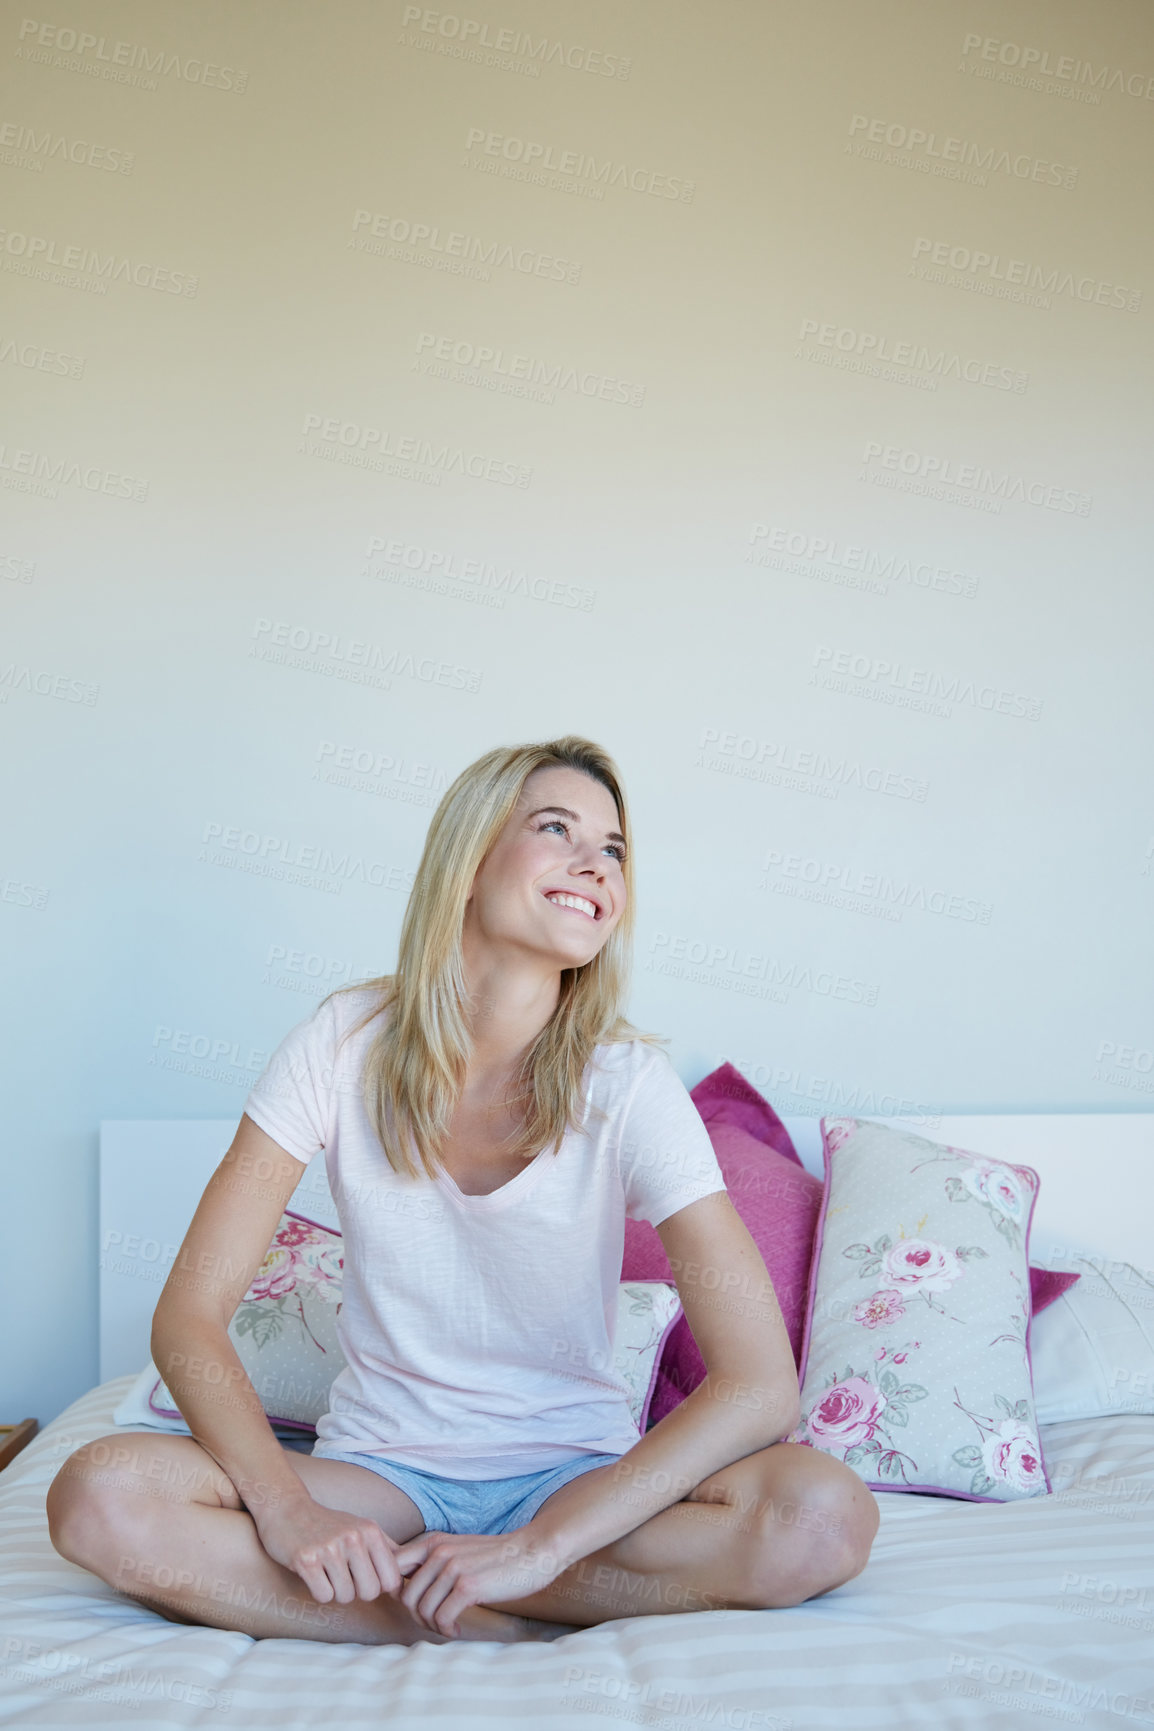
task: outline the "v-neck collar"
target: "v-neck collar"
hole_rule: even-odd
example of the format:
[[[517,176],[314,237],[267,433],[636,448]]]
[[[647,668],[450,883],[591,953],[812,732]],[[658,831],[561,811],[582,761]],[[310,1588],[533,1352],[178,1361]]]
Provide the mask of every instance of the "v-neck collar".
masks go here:
[[[576,1130],[571,1126],[567,1128],[558,1150],[546,1149],[541,1151],[515,1176],[491,1192],[474,1194],[463,1192],[451,1175],[443,1168],[438,1171],[433,1181],[462,1207],[479,1212],[494,1212],[527,1192],[539,1178],[545,1162],[563,1159],[573,1137],[583,1132],[588,1119],[593,1089],[593,1080],[591,1074],[582,1098],[581,1114]],[[586,1070],[593,1068],[592,1059]]]
[[[492,1191],[485,1193],[467,1193],[461,1190],[453,1176],[442,1168],[434,1180],[464,1207],[488,1212],[506,1205],[508,1201],[526,1190],[530,1175],[536,1173],[547,1158],[561,1158],[569,1138],[565,1137],[559,1155],[553,1156],[547,1151],[541,1151],[513,1177]]]

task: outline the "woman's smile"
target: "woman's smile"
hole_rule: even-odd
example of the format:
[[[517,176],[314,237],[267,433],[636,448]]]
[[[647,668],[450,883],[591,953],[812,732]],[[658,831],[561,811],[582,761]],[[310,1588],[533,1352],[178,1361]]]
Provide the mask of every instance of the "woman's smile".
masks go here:
[[[577,913],[582,917],[589,918],[595,921],[600,917],[600,911],[590,899],[573,892],[543,891],[546,900],[554,906],[566,911]]]

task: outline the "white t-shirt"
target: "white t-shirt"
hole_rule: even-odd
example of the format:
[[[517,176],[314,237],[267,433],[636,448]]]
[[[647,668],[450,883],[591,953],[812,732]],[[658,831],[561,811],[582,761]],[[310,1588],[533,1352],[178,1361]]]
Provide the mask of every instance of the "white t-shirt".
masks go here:
[[[707,1130],[665,1052],[639,1041],[601,1044],[586,1072],[582,1129],[569,1131],[558,1154],[543,1150],[507,1184],[488,1195],[465,1195],[448,1173],[412,1179],[393,1171],[365,1111],[361,1075],[365,1051],[381,1025],[378,1015],[336,1051],[337,1038],[379,998],[371,987],[335,997],[289,1031],[246,1100],[244,1112],[288,1153],[306,1164],[322,1147],[344,1240],[343,1298],[337,1333],[348,1364],[332,1383],[329,1411],[319,1420],[317,1454],[374,1453],[441,1476],[481,1480],[536,1472],[589,1452],[623,1454],[639,1440],[625,1386],[612,1363],[626,1216],[657,1225],[684,1206],[726,1187]]]

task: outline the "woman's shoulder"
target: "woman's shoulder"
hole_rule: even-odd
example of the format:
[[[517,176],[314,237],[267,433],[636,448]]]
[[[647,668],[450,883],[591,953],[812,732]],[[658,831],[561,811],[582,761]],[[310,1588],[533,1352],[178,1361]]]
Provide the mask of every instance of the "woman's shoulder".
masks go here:
[[[331,1025],[337,1037],[343,1040],[346,1036],[353,1035],[366,1041],[374,1037],[387,1018],[387,992],[379,985],[371,984],[338,989],[323,1002],[331,1018]]]
[[[630,1093],[641,1077],[669,1064],[669,1059],[663,1047],[635,1035],[618,1039],[601,1041],[596,1047],[594,1053],[594,1081],[597,1088],[613,1097],[619,1098]]]
[[[337,1008],[338,1019],[350,1025],[373,1009],[381,1009],[385,1006],[388,994],[384,986],[377,983],[367,983],[348,987],[338,988],[330,995],[329,1001]]]
[[[380,987],[359,987],[339,989],[323,997],[298,1023],[291,1036],[311,1050],[335,1048],[349,1045],[358,1046],[370,1040],[380,1027],[380,1021],[375,1012],[383,1007],[384,997]]]

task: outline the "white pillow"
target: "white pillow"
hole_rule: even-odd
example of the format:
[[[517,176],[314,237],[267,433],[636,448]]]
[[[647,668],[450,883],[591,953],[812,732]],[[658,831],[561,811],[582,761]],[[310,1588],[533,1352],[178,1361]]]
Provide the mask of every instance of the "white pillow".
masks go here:
[[[631,1415],[640,1430],[651,1399],[659,1354],[670,1332],[682,1313],[681,1301],[675,1287],[664,1281],[632,1281],[619,1284],[613,1367],[627,1385]],[[116,1425],[190,1435],[189,1427],[182,1417],[165,1417],[155,1406],[172,1407],[172,1400],[153,1362],[149,1360],[113,1413]],[[280,1440],[311,1450],[313,1439],[309,1426],[288,1425],[269,1419]],[[313,1422],[327,1408],[327,1397],[318,1397]],[[331,1366],[333,1378],[344,1365],[343,1355]],[[262,1385],[249,1373],[259,1393]]]
[[[1063,1257],[1048,1254],[1045,1266],[1078,1272],[1081,1278],[1032,1319],[1030,1337],[1036,1411],[1038,1423],[1129,1413],[1154,1414],[1154,1277],[1131,1264],[1096,1254],[1073,1254]]]

